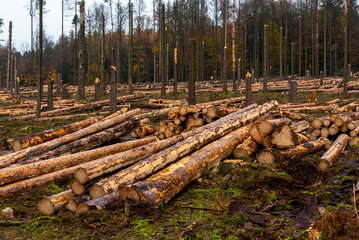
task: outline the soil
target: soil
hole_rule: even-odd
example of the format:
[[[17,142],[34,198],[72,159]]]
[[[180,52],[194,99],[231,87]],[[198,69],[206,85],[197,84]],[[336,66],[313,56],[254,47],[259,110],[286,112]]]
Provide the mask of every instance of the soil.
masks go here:
[[[244,164],[230,164],[222,163],[216,168],[202,175],[200,179],[194,182],[167,204],[158,206],[155,209],[149,206],[120,202],[104,210],[91,211],[81,214],[61,210],[51,217],[41,216],[36,205],[43,196],[47,196],[66,190],[70,182],[51,184],[29,193],[0,202],[0,210],[10,206],[14,211],[14,219],[6,227],[4,222],[0,221],[0,239],[47,239],[51,238],[62,239],[178,239],[182,231],[197,219],[197,224],[183,233],[183,239],[315,239],[315,235],[320,239],[359,239],[359,218],[355,211],[356,205],[350,201],[354,185],[359,179],[359,162],[357,156],[359,152],[359,146],[347,147],[334,164],[325,172],[318,171],[315,167],[324,150],[295,160],[279,162],[272,165],[259,164],[253,159],[244,159]],[[1,150],[6,150],[5,140],[80,120],[75,118],[66,122],[51,122],[39,124],[31,121],[21,122],[8,122],[0,119],[0,133],[3,139],[0,146]],[[254,101],[261,104],[275,98],[281,103],[288,101],[288,95],[277,93],[259,93],[253,95]],[[240,95],[213,93],[201,93],[197,96],[198,102],[211,101]],[[323,102],[338,98],[350,98],[359,99],[359,95],[342,96],[317,93],[318,101]],[[311,93],[299,93],[297,102],[307,102]],[[170,99],[186,98],[185,93],[176,97],[169,95]],[[145,98],[157,98],[153,93]]]

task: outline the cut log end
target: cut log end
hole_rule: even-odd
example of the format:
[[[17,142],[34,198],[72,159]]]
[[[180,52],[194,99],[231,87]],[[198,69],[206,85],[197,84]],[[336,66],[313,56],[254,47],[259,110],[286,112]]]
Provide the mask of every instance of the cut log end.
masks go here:
[[[147,203],[151,200],[145,196],[142,192],[143,191],[139,190],[137,186],[125,186],[120,189],[119,188],[119,192],[120,200],[125,200],[129,199],[134,200],[140,202]]]
[[[329,162],[323,159],[321,159],[318,165],[318,169],[322,171],[326,170],[329,166],[330,165]]]
[[[89,208],[88,204],[84,203],[80,203],[82,204],[77,205],[76,212],[79,213],[87,212],[89,209]]]
[[[104,196],[106,193],[103,188],[103,187],[100,186],[96,184],[92,186],[91,186],[89,190],[89,193],[92,199]]]
[[[262,150],[258,152],[256,156],[257,160],[259,163],[272,164],[275,162],[275,157],[273,153],[271,151],[267,150]]]
[[[88,180],[88,176],[87,171],[83,168],[79,168],[75,170],[74,177],[77,182],[81,184],[85,184]]]
[[[259,133],[261,136],[265,136],[272,132],[273,130],[273,126],[271,122],[267,121],[262,121],[257,124],[257,129]]]
[[[84,185],[76,181],[73,181],[71,184],[71,189],[74,195],[79,196],[83,194],[84,194],[85,190],[85,189]]]
[[[65,206],[66,208],[67,209],[71,211],[76,212],[77,208],[77,205],[76,201],[75,201],[72,199],[71,198]]]
[[[239,148],[235,150],[233,154],[235,158],[240,158],[249,159],[250,157],[248,153],[245,149]]]
[[[51,200],[47,198],[42,198],[38,204],[38,209],[41,214],[45,215],[50,216],[55,212],[55,208],[54,205]]]
[[[22,145],[21,144],[18,140],[14,139],[13,144],[13,150],[16,151],[20,151],[22,149]]]

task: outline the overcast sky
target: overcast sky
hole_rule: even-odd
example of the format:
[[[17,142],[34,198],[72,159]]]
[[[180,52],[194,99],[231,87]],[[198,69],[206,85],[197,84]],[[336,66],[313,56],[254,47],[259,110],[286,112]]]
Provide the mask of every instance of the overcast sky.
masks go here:
[[[31,19],[29,13],[29,6],[30,0],[0,0],[1,3],[0,8],[0,18],[3,18],[4,24],[1,29],[3,32],[0,36],[0,44],[3,45],[7,44],[8,38],[8,25],[9,21],[13,21],[13,43],[17,49],[17,50],[22,51],[30,48],[31,30]],[[44,21],[46,34],[52,36],[55,42],[61,35],[61,0],[47,0],[46,7],[47,12],[44,16]],[[68,13],[72,15],[65,19],[65,33],[68,33],[72,26],[71,22],[73,17],[74,11]],[[151,14],[152,8],[152,0],[144,0],[146,7],[147,15]],[[86,9],[91,6],[96,2],[98,3],[105,2],[102,0],[86,0]],[[128,2],[128,0],[119,0],[124,4]],[[113,2],[117,2],[117,0],[113,0]],[[69,0],[74,2],[76,0]],[[132,1],[136,3],[136,0]]]

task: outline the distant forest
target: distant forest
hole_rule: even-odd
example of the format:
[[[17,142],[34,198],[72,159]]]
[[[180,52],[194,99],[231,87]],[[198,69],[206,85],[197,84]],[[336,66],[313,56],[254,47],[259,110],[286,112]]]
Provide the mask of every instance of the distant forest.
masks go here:
[[[265,76],[282,76],[295,75],[304,76],[307,69],[312,76],[319,77],[321,70],[324,76],[344,75],[345,2],[341,0],[299,0],[295,1],[283,0],[176,0],[166,1],[154,0],[151,6],[146,6],[143,0],[121,1],[105,0],[101,3],[86,6],[85,19],[85,44],[84,48],[86,84],[94,84],[96,78],[104,79],[110,84],[111,66],[117,69],[117,83],[127,83],[130,76],[134,83],[153,82],[160,82],[161,67],[166,69],[166,79],[173,79],[175,74],[179,81],[187,81],[189,39],[194,39],[195,69],[195,77],[197,81],[213,79],[225,79],[238,78],[239,73],[243,79],[247,72],[254,72],[256,79]],[[56,40],[49,38],[45,30],[43,45],[43,80],[53,79],[57,82],[58,76],[66,83],[78,85],[79,55],[80,1],[62,0],[63,25],[72,22],[72,31],[65,33]],[[26,49],[12,49],[17,59],[17,74],[23,85],[36,85],[38,80],[38,38],[39,30],[37,1],[31,1],[30,12],[33,17],[33,44]],[[359,22],[358,5],[355,0],[349,0],[347,12],[348,30],[348,63],[353,71],[359,69]],[[5,84],[8,52],[6,39],[0,46],[0,77],[3,88]],[[178,70],[173,69],[176,61]],[[1,27],[2,32],[9,31]]]

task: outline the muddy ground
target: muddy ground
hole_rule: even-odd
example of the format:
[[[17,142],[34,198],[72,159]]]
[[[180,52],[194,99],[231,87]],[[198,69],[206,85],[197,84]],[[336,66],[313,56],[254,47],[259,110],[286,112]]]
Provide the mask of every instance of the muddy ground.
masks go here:
[[[257,164],[254,159],[244,159],[243,164],[221,164],[190,185],[170,202],[155,209],[142,205],[138,205],[119,203],[106,210],[89,212],[79,215],[63,210],[50,217],[41,216],[37,210],[36,204],[43,197],[66,190],[69,182],[48,185],[32,192],[0,203],[0,210],[7,207],[13,208],[17,226],[0,226],[0,239],[113,239],[178,239],[182,231],[196,219],[197,226],[186,234],[183,239],[313,239],[315,233],[321,235],[320,239],[359,239],[359,221],[354,209],[356,205],[351,202],[352,185],[359,180],[359,146],[348,147],[327,172],[319,172],[315,167],[324,150],[296,160],[279,162],[273,165]],[[40,125],[32,121],[20,122],[7,122],[0,119],[1,151],[6,149],[5,140],[17,136],[25,135],[71,122],[50,122]],[[275,98],[281,103],[286,102],[288,98],[286,94],[272,93],[259,93],[254,95],[255,102],[262,103]],[[198,95],[199,102],[211,101],[236,96],[231,94],[202,93]],[[359,95],[341,96],[318,93],[318,101],[323,102],[338,98],[352,98],[359,99]],[[298,94],[298,102],[307,102],[310,94]],[[176,97],[170,95],[170,98],[186,98],[185,94]],[[314,231],[307,230],[313,224]],[[148,98],[154,98],[158,95],[149,95]],[[326,113],[318,113],[315,115],[323,115]]]

